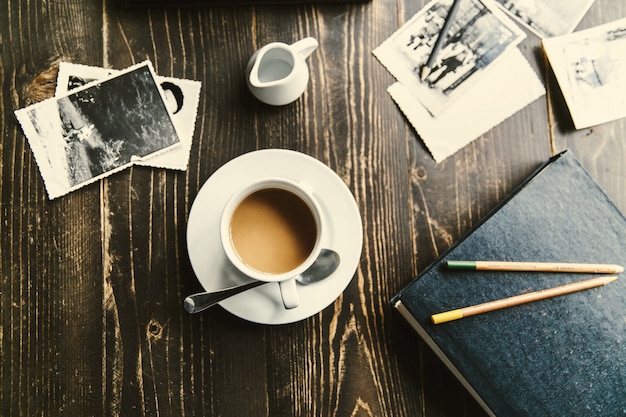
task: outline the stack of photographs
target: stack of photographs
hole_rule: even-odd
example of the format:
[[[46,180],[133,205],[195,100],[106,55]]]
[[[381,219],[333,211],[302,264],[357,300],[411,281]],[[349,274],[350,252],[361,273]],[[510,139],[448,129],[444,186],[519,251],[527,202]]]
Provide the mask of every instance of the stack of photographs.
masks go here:
[[[513,18],[541,39],[544,52],[557,80],[568,108],[575,129],[587,128],[626,117],[626,19],[624,18],[584,30],[574,31],[595,0],[553,0],[549,2],[542,0],[494,0],[498,5]]]
[[[198,106],[201,83],[196,81],[157,77],[150,62],[146,61],[121,71],[64,63],[60,63],[56,96],[14,112],[29,142],[44,181],[49,198],[54,199],[135,164],[170,169],[183,170],[187,168]]]
[[[526,34],[495,4],[479,0],[459,0],[458,11],[447,33],[439,35],[454,0],[433,0],[372,52],[398,81],[387,90],[418,133],[435,160],[439,163],[460,149],[545,93],[543,85],[517,47]],[[422,80],[420,74],[430,55],[438,36],[446,36],[428,77]]]
[[[595,0],[556,0],[548,2],[541,0],[432,0],[388,39],[372,52],[397,80],[387,91],[415,129],[435,160],[441,162],[515,113],[545,94],[545,87],[517,47],[526,35],[508,17],[541,39],[544,50],[559,82],[577,129],[626,116],[626,82],[622,76],[626,67],[626,22],[622,20],[592,30],[571,34]],[[446,36],[428,77],[422,80],[420,75],[439,36]],[[455,1],[458,10],[447,33],[440,33]]]
[[[427,78],[421,80],[420,73],[427,61],[439,36],[452,4],[452,0],[432,1],[390,38],[373,52],[391,74],[417,97],[434,117],[440,114],[449,104],[462,95],[485,74],[488,69],[515,47],[525,38],[525,34],[509,19],[497,9],[487,7],[479,0],[459,0],[459,7],[447,33],[440,35],[446,37]]]

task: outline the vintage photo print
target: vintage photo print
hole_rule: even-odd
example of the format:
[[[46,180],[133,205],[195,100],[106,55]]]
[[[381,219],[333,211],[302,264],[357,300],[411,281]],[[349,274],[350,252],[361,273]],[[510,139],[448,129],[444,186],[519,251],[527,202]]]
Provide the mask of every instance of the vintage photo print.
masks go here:
[[[28,140],[43,177],[49,197],[53,199],[127,167],[136,161],[178,145],[180,140],[165,104],[162,92],[155,81],[153,69],[149,62],[144,62],[103,80],[85,86],[65,95],[51,98],[15,112]]]
[[[165,103],[171,114],[172,119],[180,138],[180,145],[160,154],[137,161],[137,165],[179,170],[187,170],[194,132],[201,87],[200,81],[163,77],[157,75],[156,79],[165,97]],[[107,69],[65,62],[60,62],[57,80],[56,96],[62,95],[75,88],[79,88],[89,83],[109,76],[118,70]]]
[[[503,9],[537,35],[541,38],[546,38],[564,35],[572,32],[582,19],[594,1],[592,0],[495,0]]]
[[[403,85],[398,82],[389,87],[388,92],[414,128],[436,162],[441,162],[532,102],[545,94],[545,88],[520,50],[516,49],[503,57],[501,61],[490,70],[489,75],[478,80],[473,88],[453,102],[441,113],[436,117],[432,116]]]
[[[440,33],[454,0],[434,0],[429,3],[380,46],[372,52],[393,76],[416,96],[435,117],[453,100],[462,94],[468,88],[501,56],[518,45],[525,37],[525,33],[496,6],[488,6],[479,0],[461,0],[458,11],[452,23],[444,41],[429,75],[424,81],[420,81],[420,74]]]
[[[560,37],[543,40],[543,47],[556,77],[566,102],[576,129],[581,129],[621,118],[626,116],[626,44],[626,19],[621,19],[611,23]]]

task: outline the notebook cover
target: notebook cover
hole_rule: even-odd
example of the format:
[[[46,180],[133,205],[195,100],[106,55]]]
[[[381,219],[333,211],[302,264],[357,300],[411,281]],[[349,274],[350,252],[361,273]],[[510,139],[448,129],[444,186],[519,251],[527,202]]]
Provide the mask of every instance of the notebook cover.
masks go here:
[[[626,264],[626,219],[568,150],[554,157],[532,175],[503,202],[392,300],[394,305],[490,415],[506,417],[523,416],[626,416],[626,277],[622,276],[605,286],[436,325],[431,324],[430,318],[432,314],[590,278],[590,274],[468,271],[445,270],[444,261],[452,260],[549,261]]]

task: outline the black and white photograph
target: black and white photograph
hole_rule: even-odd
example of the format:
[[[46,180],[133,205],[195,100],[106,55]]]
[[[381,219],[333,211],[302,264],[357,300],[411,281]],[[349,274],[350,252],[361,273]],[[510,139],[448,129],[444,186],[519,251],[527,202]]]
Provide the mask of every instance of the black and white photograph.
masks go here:
[[[435,116],[445,109],[449,102],[461,95],[468,88],[496,61],[507,52],[514,48],[524,39],[525,35],[521,29],[498,8],[489,6],[478,0],[460,0],[458,11],[451,22],[449,30],[444,34],[440,34],[453,0],[437,0],[431,2],[419,12],[373,52],[380,61],[396,79],[412,92],[426,107]],[[439,36],[445,37],[427,78],[421,80],[420,75]]]
[[[626,19],[622,19],[604,25],[567,35],[544,40],[543,45],[547,57],[556,77],[570,112],[575,128],[579,129],[626,117],[626,78],[622,75],[626,74]]]
[[[570,33],[574,30],[586,13],[592,4],[594,0],[552,0],[548,1],[542,0],[495,0],[501,7],[517,20],[541,38],[546,38],[564,35]]]
[[[201,88],[201,82],[193,80],[181,79],[156,75],[156,80],[163,94],[167,107],[180,138],[180,145],[154,156],[148,157],[136,162],[137,165],[179,170],[187,170],[194,131]],[[105,78],[119,71],[115,70],[66,62],[60,62],[59,67],[56,94],[58,96],[97,80]]]
[[[165,104],[162,92],[157,85],[151,65],[145,62],[98,82],[93,83],[62,96],[52,98],[17,111],[16,115],[28,139],[45,182],[49,197],[53,199],[131,165],[136,161],[179,144],[180,140]]]
[[[449,105],[441,114],[434,118],[417,99],[398,81],[388,88],[388,92],[416,131],[436,162],[441,162],[514,114],[545,94],[545,87],[521,52],[517,49],[506,55],[497,65],[491,68],[488,77],[483,77],[476,82],[475,86]]]

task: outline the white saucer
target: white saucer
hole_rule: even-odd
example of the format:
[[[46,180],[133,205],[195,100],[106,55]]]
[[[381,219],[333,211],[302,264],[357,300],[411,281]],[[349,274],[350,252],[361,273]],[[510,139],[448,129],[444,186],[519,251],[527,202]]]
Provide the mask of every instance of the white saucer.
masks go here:
[[[247,183],[261,176],[281,176],[310,185],[314,190],[325,216],[329,229],[327,247],[336,251],[341,259],[339,267],[332,275],[320,282],[307,285],[298,285],[300,304],[297,308],[289,310],[284,309],[278,283],[269,283],[224,300],[219,304],[233,314],[248,321],[265,324],[280,324],[296,322],[316,314],[332,303],[345,289],[351,280],[360,261],[363,239],[361,217],[354,198],[345,184],[331,169],[316,159],[295,151],[276,149],[268,149],[248,153],[231,160],[216,171],[201,188],[192,205],[189,216],[187,230],[188,251],[192,267],[202,286],[208,291],[220,289],[247,282],[251,280],[234,269],[226,257],[221,246],[219,232],[219,220],[224,205],[233,192]]]

